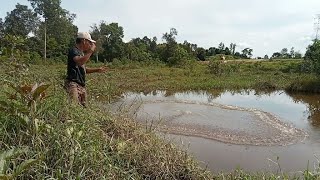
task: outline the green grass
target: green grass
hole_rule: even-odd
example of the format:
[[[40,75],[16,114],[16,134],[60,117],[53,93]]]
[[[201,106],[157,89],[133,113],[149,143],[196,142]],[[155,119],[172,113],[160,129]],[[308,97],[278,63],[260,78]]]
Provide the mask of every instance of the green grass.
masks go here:
[[[65,66],[60,65],[54,66],[32,66],[28,72],[22,76],[15,74],[0,73],[1,78],[11,81],[18,87],[22,84],[28,84],[32,82],[46,82],[51,85],[46,92],[48,96],[46,100],[35,99],[36,108],[35,113],[30,113],[34,107],[28,103],[29,93],[22,97],[18,93],[15,99],[8,99],[6,94],[16,94],[8,85],[10,83],[1,83],[1,90],[0,95],[2,99],[0,115],[0,162],[4,162],[4,166],[0,163],[0,178],[25,179],[47,179],[51,178],[58,179],[209,179],[213,176],[207,171],[203,170],[185,151],[180,150],[170,143],[162,140],[154,134],[152,130],[145,128],[123,115],[113,115],[107,111],[101,103],[90,99],[88,108],[82,108],[77,105],[69,105],[64,91],[61,85]],[[90,88],[94,92],[96,87],[102,95],[112,94],[114,90],[112,85],[104,81],[100,84],[94,85],[95,77],[91,76]],[[8,67],[2,66],[6,71]]]
[[[212,74],[206,65],[190,64],[183,68],[169,68],[163,65],[153,66],[138,66],[134,65],[118,66],[113,66],[108,73],[88,75],[89,107],[85,108],[68,104],[66,94],[62,87],[64,77],[66,69],[66,65],[35,65],[28,67],[14,66],[5,64],[0,66],[4,71],[0,71],[0,79],[12,82],[16,86],[38,82],[44,82],[50,84],[49,88],[46,90],[47,98],[43,100],[36,98],[28,101],[28,96],[24,97],[17,95],[14,99],[8,99],[8,94],[15,95],[15,91],[5,81],[1,82],[0,99],[5,102],[7,106],[0,106],[0,179],[102,179],[286,179],[287,175],[281,173],[277,174],[267,173],[246,173],[240,170],[227,174],[222,173],[214,175],[203,169],[184,151],[179,149],[174,145],[159,138],[153,130],[132,120],[125,115],[113,115],[104,108],[103,103],[115,101],[120,94],[127,91],[136,91],[149,92],[153,90],[165,90],[169,92],[187,90],[202,90],[217,91],[225,89],[284,89],[297,82],[297,78],[304,82],[313,81],[317,79],[314,75],[289,72],[284,74],[280,69],[287,66],[276,62],[266,65],[272,70],[268,71],[247,67],[254,64],[246,63],[239,65],[238,72],[226,72],[218,75]],[[306,179],[317,179],[320,175],[306,170],[302,176]],[[95,67],[100,64],[90,64]],[[30,104],[37,104],[35,108]],[[295,87],[291,89],[299,89]]]
[[[294,61],[238,62],[229,62],[225,64],[221,64],[218,68],[222,69],[223,73],[215,73],[206,65],[195,63],[189,65],[184,68],[171,68],[164,66],[135,67],[119,68],[113,69],[107,74],[97,77],[97,82],[100,82],[102,79],[114,85],[121,91],[143,91],[164,90],[175,91],[180,90],[207,90],[218,89],[223,90],[227,89],[232,90],[246,89],[265,90],[280,90],[297,91],[314,92],[319,89],[317,85],[320,82],[317,76],[311,74],[307,74],[299,72],[301,61],[296,60]],[[92,80],[94,84],[97,83]]]

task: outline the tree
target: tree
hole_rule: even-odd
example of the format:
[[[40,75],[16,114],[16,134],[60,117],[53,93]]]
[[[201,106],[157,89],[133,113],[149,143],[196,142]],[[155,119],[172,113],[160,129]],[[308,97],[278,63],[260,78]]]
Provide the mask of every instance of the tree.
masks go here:
[[[23,46],[25,41],[25,37],[24,39],[23,37],[10,34],[6,34],[3,39],[4,45],[9,48],[8,49],[9,52],[6,52],[6,53],[11,55],[12,58],[14,58],[16,53],[17,54],[20,55],[18,50],[17,52],[17,49],[22,49],[21,48],[21,46]],[[19,47],[20,45],[20,48]]]
[[[155,53],[156,55],[157,47],[157,37],[154,36],[152,39],[150,46],[150,50],[154,57],[156,56]]]
[[[3,22],[1,17],[0,20],[0,39],[3,39],[4,37],[4,27]],[[2,51],[3,43],[3,41],[0,41],[0,51]]]
[[[27,36],[30,32],[34,32],[36,28],[38,25],[39,20],[36,14],[30,9],[29,10],[27,6],[24,5],[20,5],[19,3],[14,7],[16,8],[9,13],[7,13],[7,17],[6,15],[4,25],[5,33],[7,34],[11,34],[17,36],[24,37],[22,38],[27,38]]]
[[[288,58],[289,56],[288,49],[287,48],[283,48],[280,53],[282,58]]]
[[[155,57],[156,57],[156,50],[157,46],[156,41],[157,40],[156,37],[151,38],[153,39],[146,37],[148,36],[144,36],[141,40],[141,38],[135,38],[130,41],[131,42],[126,43],[125,53],[128,59],[135,61],[146,61],[150,60],[152,56]]]
[[[231,55],[233,53],[231,51],[227,46],[224,51],[224,54],[227,55]]]
[[[163,34],[162,40],[163,39],[165,40],[167,44],[174,45],[172,44],[177,44],[176,41],[176,37],[178,33],[176,29],[175,28],[171,28],[169,33],[165,32],[167,33]]]
[[[315,39],[312,44],[308,46],[305,56],[305,58],[304,58],[307,63],[305,63],[310,65],[310,67],[309,68],[314,72],[319,75],[320,75],[320,40]]]
[[[128,59],[132,60],[133,61],[147,61],[151,59],[151,55],[147,49],[143,44],[136,45],[134,41],[135,40],[131,40],[131,41],[125,44],[125,53]]]
[[[168,58],[168,62],[169,66],[182,66],[186,64],[184,63],[186,63],[188,59],[188,55],[187,51],[183,48],[179,46],[176,46],[173,50],[172,56]]]
[[[302,54],[298,51],[296,51],[294,57],[296,59],[302,59]]]
[[[290,51],[290,58],[295,58],[295,51],[293,46]]]
[[[37,38],[44,44],[44,60],[47,56],[47,40],[50,44],[48,42],[48,49],[50,49],[48,56],[56,57],[60,56],[65,55],[67,50],[72,43],[73,45],[76,35],[78,28],[74,24],[73,26],[73,21],[75,17],[75,14],[71,14],[66,10],[61,7],[61,0],[28,0],[31,4],[35,12],[44,19],[36,33]]]
[[[225,47],[224,43],[222,42],[221,42],[218,47],[218,48],[221,52],[224,51]]]
[[[99,57],[101,57],[104,51],[103,47],[102,46],[110,34],[106,34],[108,33],[104,31],[105,29],[104,27],[103,31],[101,27],[107,26],[105,21],[101,21],[99,25],[95,24],[92,26],[91,27],[90,33],[92,37],[96,42],[96,62],[100,61],[99,60]]]
[[[231,43],[230,46],[230,50],[232,55],[235,55],[236,44],[235,43]]]
[[[102,54],[102,58],[105,59],[110,62],[115,58],[120,58],[124,57],[125,47],[123,42],[124,32],[123,28],[121,25],[120,27],[118,23],[111,23],[109,24],[104,23],[100,24],[100,30],[102,35],[106,38],[102,43],[102,47],[104,50]]]
[[[197,44],[193,44],[188,42],[188,41],[185,40],[183,44],[180,45],[188,52],[189,56],[191,56],[196,57],[197,55],[197,51],[198,47]]]
[[[242,50],[242,56],[241,54],[242,58],[248,58],[248,59],[252,57],[252,55],[253,49],[249,48],[246,48]]]
[[[0,37],[2,37],[4,33],[4,27],[2,18],[0,18]]]
[[[273,59],[278,59],[282,57],[282,54],[280,52],[277,52],[273,53],[274,54],[270,57]]]
[[[178,33],[176,29],[175,28],[171,28],[169,34],[168,32],[164,33],[162,39],[166,41],[166,46],[165,50],[162,55],[161,58],[164,62],[168,62],[169,58],[173,56],[174,56],[175,50],[177,47],[176,37]]]
[[[202,61],[205,61],[206,59],[205,55],[206,57],[206,52],[204,48],[200,47],[198,49],[197,47],[196,54],[197,58]]]
[[[234,56],[237,60],[238,59],[242,58],[242,54],[239,52],[235,52]]]
[[[184,65],[187,60],[188,58],[189,60],[189,55],[185,47],[190,48],[189,51],[191,48],[191,52],[193,49],[192,44],[185,42],[185,45],[181,45],[176,42],[176,36],[178,35],[178,31],[174,28],[171,28],[169,33],[164,33],[162,39],[164,39],[166,41],[164,50],[162,45],[159,45],[158,50],[159,48],[159,53],[161,53],[160,58],[163,61],[167,63],[171,66],[179,66]]]
[[[265,54],[264,59],[269,59],[268,55],[266,55]]]
[[[207,56],[212,56],[216,55],[216,48],[215,47],[211,47],[208,49],[208,53]]]

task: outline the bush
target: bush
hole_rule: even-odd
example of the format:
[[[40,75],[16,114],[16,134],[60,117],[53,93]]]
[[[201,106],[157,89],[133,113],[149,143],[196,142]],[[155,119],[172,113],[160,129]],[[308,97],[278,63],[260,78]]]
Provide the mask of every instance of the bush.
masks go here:
[[[43,58],[36,52],[32,52],[31,51],[30,56],[27,62],[31,64],[41,64],[43,62]]]
[[[307,49],[304,60],[307,61],[304,65],[310,67],[303,67],[306,69],[310,69],[317,74],[320,75],[320,40],[314,40],[313,44],[309,45],[309,47]]]
[[[240,71],[240,64],[238,63],[226,63],[219,60],[213,60],[209,62],[208,67],[210,73],[215,75],[219,75],[226,74],[235,73]]]
[[[179,46],[176,46],[173,51],[171,55],[168,59],[168,65],[171,66],[180,66],[180,67],[185,65],[185,64],[189,58],[189,56],[186,50],[183,48]]]

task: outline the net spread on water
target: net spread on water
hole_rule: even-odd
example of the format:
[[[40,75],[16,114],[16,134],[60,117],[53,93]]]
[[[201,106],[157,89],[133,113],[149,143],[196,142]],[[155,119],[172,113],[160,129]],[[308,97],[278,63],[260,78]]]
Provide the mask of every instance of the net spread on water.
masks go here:
[[[309,135],[306,132],[280,120],[279,118],[272,114],[258,109],[237,107],[237,106],[224,105],[216,103],[201,103],[193,101],[177,100],[145,100],[139,106],[135,111],[136,117],[137,120],[145,123],[151,122],[157,125],[157,129],[163,132],[167,132],[173,134],[199,137],[218,141],[226,143],[244,145],[270,146],[279,145],[283,146],[301,142]]]

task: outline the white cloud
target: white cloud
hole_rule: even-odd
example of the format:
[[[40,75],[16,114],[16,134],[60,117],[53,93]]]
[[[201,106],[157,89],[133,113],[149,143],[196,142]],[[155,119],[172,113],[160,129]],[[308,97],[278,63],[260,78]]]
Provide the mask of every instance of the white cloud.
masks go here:
[[[187,40],[200,46],[207,48],[214,46],[217,47],[220,42],[224,42],[227,47],[230,43],[238,43],[238,48],[247,47],[253,48],[253,52],[254,56],[263,56],[285,48],[295,47],[295,49],[304,52],[311,39],[301,40],[301,37],[314,37],[314,33],[313,22],[315,15],[320,13],[320,0],[314,0],[243,0],[239,1],[231,0],[164,0],[93,0],[82,0],[74,1],[62,0],[62,6],[71,12],[78,14],[75,23],[81,31],[88,31],[93,23],[99,23],[102,19],[109,23],[113,22],[117,22],[124,27],[125,35],[125,41],[135,37],[141,37],[146,35],[150,37],[155,36],[160,40],[163,33],[168,32],[171,27],[175,27],[178,31],[178,35],[177,40],[181,42]],[[2,7],[0,7],[0,12],[3,12]],[[4,11],[10,11],[9,8]]]
[[[248,44],[250,43],[245,42],[242,42],[238,43],[237,47],[241,49],[250,48],[252,48],[252,45]]]

